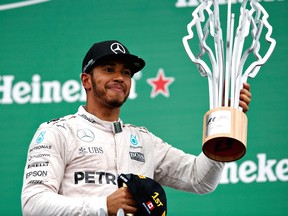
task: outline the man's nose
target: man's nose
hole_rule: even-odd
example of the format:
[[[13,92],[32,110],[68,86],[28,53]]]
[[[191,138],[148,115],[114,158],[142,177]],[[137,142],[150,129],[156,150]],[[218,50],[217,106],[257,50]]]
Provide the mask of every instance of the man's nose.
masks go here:
[[[122,72],[121,71],[117,71],[115,74],[114,79],[113,77],[114,81],[123,82],[124,80],[124,76]]]

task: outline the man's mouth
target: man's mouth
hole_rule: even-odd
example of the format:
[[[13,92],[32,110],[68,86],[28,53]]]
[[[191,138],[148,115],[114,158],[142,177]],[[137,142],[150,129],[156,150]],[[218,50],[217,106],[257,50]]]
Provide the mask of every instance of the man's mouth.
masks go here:
[[[119,84],[115,85],[116,84],[112,85],[108,86],[108,89],[111,90],[118,92],[123,92],[124,93],[125,92],[125,88],[121,85],[117,85]]]

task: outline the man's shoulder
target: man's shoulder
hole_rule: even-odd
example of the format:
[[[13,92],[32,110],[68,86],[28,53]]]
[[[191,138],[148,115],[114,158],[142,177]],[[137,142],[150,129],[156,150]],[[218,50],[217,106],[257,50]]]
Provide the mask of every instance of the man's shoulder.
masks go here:
[[[77,118],[77,114],[70,114],[65,116],[54,118],[53,118],[47,121],[42,123],[40,126],[41,127],[52,128],[56,127],[54,128],[59,128],[60,125],[64,126],[63,127],[68,124],[69,126],[69,124],[73,124],[74,120]]]

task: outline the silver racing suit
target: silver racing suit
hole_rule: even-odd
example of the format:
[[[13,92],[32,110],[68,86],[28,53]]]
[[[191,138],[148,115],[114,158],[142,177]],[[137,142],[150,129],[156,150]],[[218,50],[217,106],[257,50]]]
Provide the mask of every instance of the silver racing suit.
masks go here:
[[[41,124],[34,136],[29,147],[23,180],[22,197],[22,207],[23,215],[43,216],[48,215],[96,215],[99,208],[107,209],[106,198],[117,189],[117,176],[122,173],[132,173],[146,176],[154,179],[162,185],[177,189],[201,194],[213,191],[216,187],[220,179],[224,164],[210,160],[202,153],[198,156],[187,154],[173,147],[154,135],[145,128],[122,123],[122,121],[112,122],[102,121],[86,111],[84,107],[80,106],[76,114],[70,115]]]

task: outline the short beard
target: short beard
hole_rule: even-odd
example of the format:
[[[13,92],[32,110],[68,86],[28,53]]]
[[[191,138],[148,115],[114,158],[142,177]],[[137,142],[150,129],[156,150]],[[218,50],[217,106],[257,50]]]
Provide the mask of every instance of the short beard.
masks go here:
[[[106,93],[98,89],[96,84],[94,80],[92,78],[92,87],[93,95],[97,98],[103,101],[104,103],[112,108],[118,108],[122,106],[126,101],[128,97],[128,96],[125,97],[123,101],[117,100],[118,99],[112,100],[108,100],[106,96]]]

